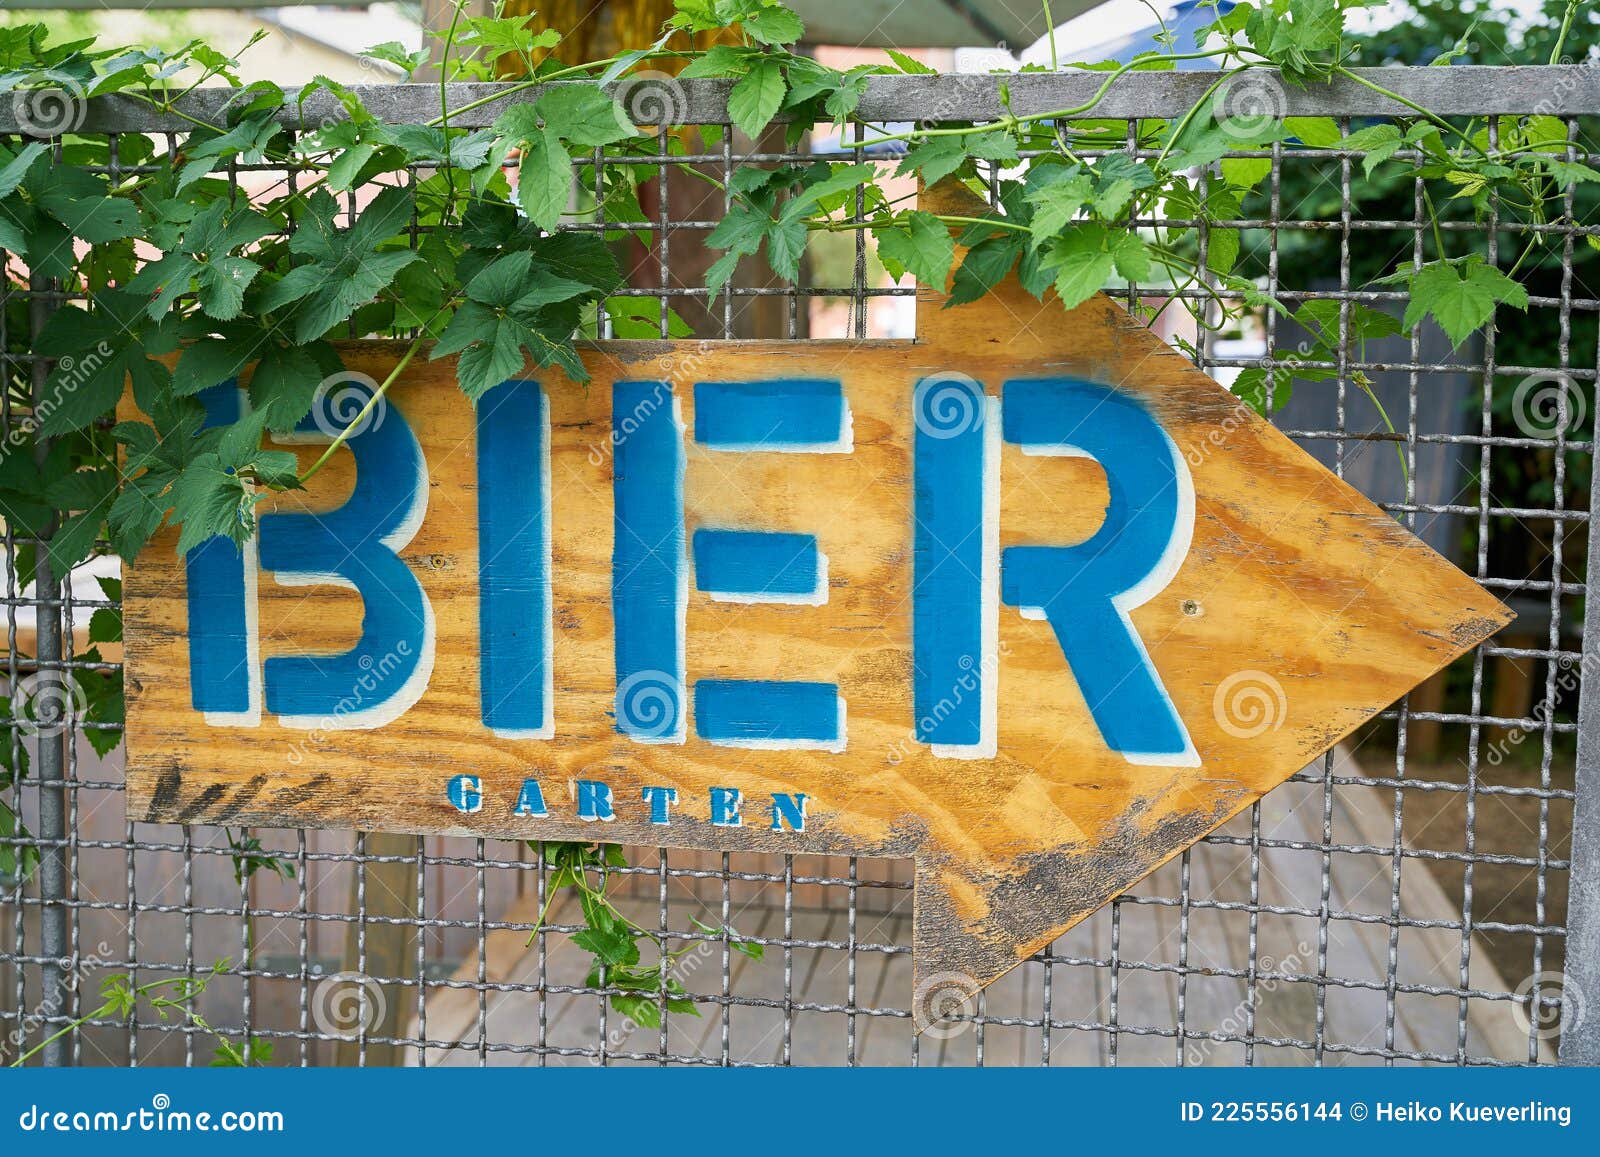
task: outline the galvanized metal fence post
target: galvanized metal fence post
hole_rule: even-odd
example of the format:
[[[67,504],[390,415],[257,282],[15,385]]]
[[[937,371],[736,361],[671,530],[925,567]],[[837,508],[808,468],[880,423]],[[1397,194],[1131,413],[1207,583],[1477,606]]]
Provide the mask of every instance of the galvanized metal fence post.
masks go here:
[[[71,676],[64,666],[61,605],[62,578],[54,574],[45,543],[40,543],[35,560],[35,666],[32,701],[38,746],[35,767],[39,793],[39,867],[41,979],[41,1010],[51,1019],[69,1014],[72,994],[66,854],[67,812],[65,769],[66,718],[63,701],[69,697],[52,693],[51,686],[63,686]],[[52,282],[36,275],[30,278],[29,318],[31,335],[39,334],[54,306]],[[30,364],[31,395],[35,415],[49,406],[46,396],[48,369],[45,360],[35,357]],[[41,1053],[46,1066],[67,1065],[71,1057],[70,1033],[50,1042]],[[41,436],[36,441],[35,461],[42,466],[49,451],[49,440]],[[14,713],[25,697],[13,694]]]
[[[1594,661],[1600,658],[1600,599],[1594,594],[1600,581],[1600,524],[1590,518],[1585,587],[1585,607],[1575,779],[1575,796],[1570,860],[1564,985],[1561,996],[1562,1021],[1559,1060],[1566,1065],[1600,1065],[1600,673]],[[1600,473],[1591,463],[1591,513],[1600,509]],[[1529,1011],[1536,1019],[1538,1009]]]

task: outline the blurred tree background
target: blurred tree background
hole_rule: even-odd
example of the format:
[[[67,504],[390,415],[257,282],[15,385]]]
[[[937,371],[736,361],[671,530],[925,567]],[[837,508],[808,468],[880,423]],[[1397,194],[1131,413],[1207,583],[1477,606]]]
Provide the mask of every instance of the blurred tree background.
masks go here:
[[[1498,65],[1549,63],[1568,6],[1566,0],[1548,0],[1518,9],[1482,0],[1408,0],[1391,26],[1359,38],[1355,63],[1368,66],[1428,64],[1465,38],[1464,63]],[[1495,447],[1490,454],[1490,505],[1500,507],[1550,507],[1554,499],[1552,447]],[[1531,306],[1526,314],[1502,308],[1494,359],[1501,366],[1556,367],[1562,315],[1556,306]],[[1490,575],[1549,579],[1550,521],[1525,522],[1505,516],[1490,527]],[[1340,219],[1340,174],[1337,160],[1284,165],[1280,182],[1281,218],[1332,221]],[[1559,298],[1562,292],[1564,235],[1539,235],[1527,252],[1530,234],[1500,231],[1497,256],[1502,270],[1521,260],[1519,276],[1533,297]],[[1364,178],[1357,163],[1351,181],[1352,211],[1360,219],[1412,221],[1415,211],[1414,179],[1403,164],[1390,162]],[[1311,288],[1310,279],[1340,269],[1340,231],[1287,229],[1278,234],[1280,284],[1287,289]],[[1350,284],[1360,288],[1410,259],[1413,240],[1411,230],[1353,233],[1350,248]],[[1593,4],[1580,3],[1560,55],[1563,61],[1600,65],[1600,13]],[[1579,237],[1571,247],[1571,297],[1590,300],[1600,296],[1600,251]],[[1570,367],[1593,372],[1597,355],[1596,314],[1589,309],[1570,312]],[[1493,390],[1494,436],[1525,437],[1511,416],[1512,401],[1522,374],[1498,375]],[[1587,452],[1567,454],[1565,487],[1567,508],[1587,509],[1591,459]],[[1430,182],[1431,209],[1440,221],[1471,221],[1474,210],[1468,198],[1450,199],[1440,182]],[[1600,224],[1600,184],[1579,182],[1574,191],[1572,215],[1579,224]],[[1442,231],[1447,258],[1488,250],[1488,236],[1483,230]],[[1568,431],[1569,439],[1590,441],[1594,430],[1594,383],[1585,379],[1574,384],[1585,413]],[[1583,582],[1584,536],[1568,530],[1563,568],[1569,581]],[[1579,152],[1593,148],[1600,135],[1600,118],[1579,118],[1574,143]],[[1259,232],[1243,268],[1258,275],[1266,273],[1267,237]],[[1266,217],[1270,208],[1265,184],[1244,204],[1247,217]],[[1423,230],[1423,261],[1436,256],[1435,233]],[[1526,219],[1514,207],[1502,206],[1501,223]],[[1475,555],[1476,525],[1467,528],[1471,539],[1459,559]],[[1480,395],[1468,398],[1474,412],[1482,405]],[[1477,502],[1475,492],[1460,501]]]
[[[1539,719],[1542,725],[1519,730],[1482,726],[1474,759],[1469,757],[1470,726],[1410,720],[1403,778],[1461,785],[1461,790],[1405,792],[1403,839],[1412,848],[1449,849],[1468,831],[1479,851],[1526,855],[1532,833],[1541,833],[1539,865],[1427,863],[1445,893],[1466,906],[1470,870],[1473,919],[1542,925],[1566,908],[1567,876],[1543,865],[1569,853],[1573,805],[1543,795],[1573,789],[1577,680],[1573,669],[1553,681],[1550,662],[1503,654],[1488,658],[1466,657],[1409,696],[1410,710]],[[1479,0],[1417,0],[1392,6],[1389,26],[1360,38],[1356,65],[1427,65],[1466,38],[1460,64],[1549,64],[1568,7],[1567,0],[1510,5]],[[1537,585],[1557,580],[1577,589],[1559,599],[1562,651],[1581,647],[1589,527],[1579,520],[1562,523],[1559,574],[1555,565],[1556,519],[1503,515],[1489,518],[1485,575],[1536,584],[1532,590],[1494,589],[1519,612],[1519,621],[1492,641],[1495,648],[1548,648],[1550,593]],[[1563,255],[1570,250],[1570,300],[1600,299],[1600,252],[1586,238],[1551,234],[1529,247],[1530,234],[1502,229],[1497,235],[1497,265],[1516,272],[1531,297],[1552,302],[1499,310],[1494,352],[1495,366],[1550,367],[1539,386],[1562,387],[1554,377],[1562,336]],[[1450,503],[1476,509],[1486,483],[1490,508],[1548,510],[1556,506],[1556,444],[1518,426],[1512,405],[1526,372],[1496,372],[1491,394],[1491,435],[1529,443],[1491,446],[1485,480],[1479,447],[1468,445]],[[1416,180],[1402,163],[1378,164],[1369,180],[1357,160],[1350,169],[1353,220],[1406,222],[1404,229],[1351,230],[1349,286],[1361,289],[1413,258]],[[1341,218],[1341,163],[1327,158],[1282,165],[1279,188],[1281,221],[1338,222]],[[1289,290],[1335,289],[1341,260],[1341,230],[1278,230],[1279,284]],[[1568,366],[1592,376],[1571,381],[1567,439],[1587,445],[1595,435],[1598,312],[1575,306],[1568,312]],[[1477,929],[1473,937],[1507,978],[1526,975],[1530,967],[1561,968],[1564,940]],[[1600,6],[1585,0],[1576,7],[1560,61],[1600,67]],[[1464,389],[1458,375],[1420,373],[1418,390],[1462,392],[1462,429],[1481,432],[1482,372],[1474,371]],[[1455,257],[1488,252],[1488,234],[1480,228],[1436,231],[1422,228],[1422,258]],[[1593,452],[1567,448],[1560,496],[1565,509],[1588,510]],[[1446,180],[1430,180],[1422,216],[1469,223],[1475,214],[1469,198],[1453,199]],[[1440,547],[1469,572],[1477,571],[1480,519],[1475,514],[1457,517],[1458,541]],[[1395,723],[1374,723],[1354,743],[1364,762],[1380,768],[1398,739]],[[1600,183],[1578,183],[1573,191],[1572,218],[1582,226],[1600,225]],[[1240,272],[1263,278],[1267,270],[1268,232],[1247,234]],[[1381,429],[1369,403],[1351,383],[1347,393],[1350,430]],[[1600,117],[1577,118],[1572,142],[1578,154],[1594,150],[1600,138]],[[1255,220],[1270,216],[1268,185],[1246,198],[1241,215]],[[1477,335],[1457,353],[1463,365],[1480,364],[1485,350]],[[1296,330],[1280,322],[1278,347],[1293,354]],[[1501,224],[1528,220],[1517,206],[1500,206]],[[1295,381],[1295,390],[1331,391],[1334,381]],[[1479,663],[1484,675],[1483,696],[1475,706],[1471,690]],[[1390,409],[1395,428],[1406,430],[1407,415]],[[1551,716],[1568,730],[1549,732],[1541,722]]]

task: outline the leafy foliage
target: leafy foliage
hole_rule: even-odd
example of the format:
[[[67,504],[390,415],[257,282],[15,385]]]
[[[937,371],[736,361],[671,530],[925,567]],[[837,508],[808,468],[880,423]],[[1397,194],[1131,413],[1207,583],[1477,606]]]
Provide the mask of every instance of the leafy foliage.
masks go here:
[[[326,77],[291,95],[269,82],[240,83],[237,61],[195,42],[173,53],[48,44],[40,27],[4,29],[2,88],[22,93],[70,83],[91,96],[114,92],[164,111],[199,83],[233,89],[219,122],[199,125],[165,157],[150,138],[128,137],[120,163],[145,175],[114,177],[103,138],[69,136],[59,165],[41,140],[0,152],[0,239],[30,271],[60,280],[87,300],[61,308],[35,340],[34,353],[55,361],[43,398],[31,399],[39,432],[72,445],[34,477],[0,462],[0,509],[16,527],[50,540],[50,563],[62,575],[104,540],[129,559],[164,525],[178,525],[180,551],[220,534],[242,544],[254,531],[256,507],[267,493],[303,483],[296,458],[266,444],[308,414],[320,382],[340,370],[335,338],[366,334],[398,336],[435,358],[455,356],[461,388],[475,402],[528,362],[586,380],[573,341],[623,279],[607,240],[624,232],[561,232],[574,202],[574,161],[596,151],[643,160],[656,148],[602,83],[664,56],[688,60],[683,75],[730,79],[729,118],[752,139],[782,118],[790,145],[819,120],[847,126],[871,74],[925,71],[907,55],[842,72],[789,52],[804,24],[775,0],[682,0],[658,44],[593,64],[565,65],[548,55],[557,38],[527,30],[527,18],[461,17],[444,50],[453,77],[492,77],[514,57],[527,71],[490,129],[455,128],[449,107],[424,124],[386,124],[352,90]],[[1237,271],[1242,236],[1226,226],[1270,170],[1273,145],[1360,147],[1364,174],[1376,178],[1387,165],[1440,184],[1480,216],[1513,200],[1547,224],[1563,187],[1600,180],[1600,173],[1565,155],[1563,125],[1531,117],[1491,148],[1485,129],[1431,116],[1358,127],[1347,140],[1327,118],[1240,116],[1220,95],[1229,84],[1313,85],[1349,71],[1345,13],[1357,0],[1261,0],[1218,16],[1221,46],[1142,59],[1106,74],[1170,65],[1178,55],[1215,57],[1225,70],[1210,98],[1173,122],[1141,122],[1138,157],[1085,107],[908,130],[898,174],[995,186],[995,208],[979,219],[942,218],[884,197],[876,164],[827,162],[741,167],[726,190],[731,207],[706,241],[724,255],[709,268],[707,288],[720,293],[743,258],[761,253],[781,277],[795,278],[810,232],[870,230],[886,269],[950,291],[952,306],[977,300],[1014,271],[1028,291],[1071,308],[1110,282],[1156,282],[1213,295],[1225,314],[1277,305]],[[1443,255],[1390,270],[1386,280],[1409,291],[1408,327],[1429,316],[1459,342],[1501,308],[1526,306],[1515,278],[1474,258]],[[640,219],[634,187],[654,170],[644,164],[603,166],[594,197],[611,221]],[[250,198],[218,174],[231,163],[309,166],[311,179]],[[251,411],[230,427],[208,425],[197,394],[233,377],[248,384]],[[343,112],[295,141],[283,134],[279,113],[319,95]],[[670,46],[674,36],[735,28],[738,38],[703,51]],[[410,71],[421,59],[391,44],[370,53]],[[134,405],[109,427],[100,425],[130,382]],[[639,332],[622,308],[620,332]]]
[[[585,986],[607,990],[610,1006],[641,1028],[659,1028],[663,1011],[699,1016],[699,1009],[680,980],[678,962],[689,954],[704,950],[708,939],[696,940],[669,951],[662,942],[654,947],[654,961],[645,964],[641,944],[659,937],[631,920],[611,899],[612,873],[628,870],[627,861],[618,845],[529,841],[528,846],[540,855],[549,872],[546,899],[528,943],[532,944],[558,898],[575,893],[586,927],[572,935],[572,942],[593,957]],[[756,960],[763,958],[763,944],[738,938],[730,928],[709,926],[694,919],[695,927],[710,940],[720,940],[733,950]]]
[[[210,1067],[248,1067],[269,1065],[272,1061],[272,1041],[251,1035],[240,1045],[208,1022],[197,1007],[212,981],[227,973],[231,963],[226,958],[216,960],[208,971],[196,976],[178,976],[139,984],[132,973],[116,973],[101,980],[100,988],[101,1004],[73,1020],[19,1054],[8,1067],[21,1067],[51,1043],[89,1024],[113,1020],[131,1020],[142,1013],[153,1014],[164,1023],[175,1020],[217,1040]]]
[[[259,839],[245,831],[235,832],[227,829],[226,836],[233,865],[236,883],[243,887],[248,880],[259,871],[267,871],[283,879],[294,879],[295,867],[280,855],[264,849]]]
[[[1570,125],[1575,156],[1593,152],[1600,118],[1532,116],[1498,119],[1493,150],[1486,121],[1445,118],[1491,154],[1490,180],[1482,186],[1441,157],[1426,168],[1403,153],[1419,141],[1434,149],[1436,131],[1447,145],[1461,140],[1427,119],[1351,123],[1348,147],[1371,150],[1351,165],[1350,198],[1356,220],[1421,221],[1420,263],[1476,256],[1489,266],[1491,236],[1498,246],[1491,266],[1507,273],[1532,298],[1559,301],[1568,286],[1592,285],[1600,274],[1600,248],[1581,239],[1566,253],[1564,230],[1492,234],[1480,224],[1494,201],[1503,225],[1592,225],[1600,216],[1600,184],[1575,172],[1569,194],[1559,163],[1565,160]],[[1542,65],[1556,61],[1593,62],[1600,39],[1600,9],[1563,0],[1543,0],[1512,10],[1486,0],[1405,0],[1399,19],[1347,38],[1353,62],[1367,66],[1427,64],[1466,42],[1472,64]],[[1468,471],[1469,491],[1456,500],[1474,505],[1479,485],[1491,491],[1491,506],[1514,508],[1576,507],[1588,501],[1591,456],[1567,452],[1564,472],[1554,468],[1559,449],[1554,438],[1528,440],[1516,401],[1519,374],[1500,378],[1485,393],[1495,438],[1522,439],[1522,445],[1497,445],[1484,473]],[[1412,238],[1368,232],[1386,243],[1343,247],[1339,230],[1283,230],[1269,241],[1277,256],[1280,285],[1324,291],[1347,251],[1351,287],[1362,288],[1412,262]],[[1597,353],[1594,327],[1567,327],[1558,308],[1502,304],[1495,319],[1494,360],[1500,366],[1552,367],[1565,336],[1571,366],[1593,366]],[[1549,521],[1491,514],[1486,545],[1488,573],[1571,580],[1582,574],[1583,552],[1566,533],[1566,552],[1552,550],[1563,529]],[[1273,197],[1303,218],[1330,220],[1340,213],[1340,161],[1329,158],[1282,165],[1272,187],[1263,180],[1246,195],[1244,216],[1266,217]],[[1264,277],[1270,257],[1267,232],[1248,232],[1238,271],[1253,278]],[[1572,411],[1567,445],[1592,439],[1594,406]],[[1424,361],[1443,360],[1434,320],[1424,320],[1418,332]],[[1377,286],[1399,299],[1390,307],[1398,321],[1406,309],[1406,281]],[[1475,527],[1461,526],[1463,558],[1475,554],[1481,541]],[[1477,362],[1484,335],[1471,335],[1464,344],[1462,362]],[[1529,190],[1495,166],[1520,168]],[[1296,359],[1292,347],[1273,354],[1281,364]],[[1571,704],[1561,703],[1556,718],[1570,720]],[[1393,414],[1403,432],[1406,418]],[[1419,463],[1430,451],[1417,448]],[[1476,399],[1478,383],[1466,387]]]

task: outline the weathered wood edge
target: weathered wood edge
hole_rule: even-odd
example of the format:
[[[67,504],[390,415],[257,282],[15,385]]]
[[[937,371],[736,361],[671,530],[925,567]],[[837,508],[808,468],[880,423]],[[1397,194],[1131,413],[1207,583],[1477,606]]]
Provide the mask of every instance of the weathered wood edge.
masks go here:
[[[949,983],[973,996],[1040,952],[1116,898],[1132,890],[1158,870],[1264,798],[1267,792],[1244,791],[1218,796],[1211,811],[1168,812],[1150,832],[1137,832],[1129,815],[1115,837],[1087,853],[1070,849],[1044,850],[1024,858],[1025,870],[1013,880],[997,883],[991,889],[1001,913],[1009,910],[1004,899],[1052,886],[1075,899],[1076,915],[1045,932],[1031,935],[1011,927],[984,926],[974,930],[958,917],[945,891],[923,878],[936,872],[939,862],[922,850],[914,856],[913,927],[913,991],[924,1004],[933,985]],[[1453,634],[1458,644],[1440,671],[1503,629],[1515,616],[1508,608],[1504,621],[1477,619],[1464,621]],[[1095,884],[1116,874],[1135,854],[1164,844],[1170,848],[1138,876],[1118,885]],[[1362,726],[1362,720],[1329,738],[1324,748],[1307,761],[1306,767],[1321,761]],[[928,1024],[920,1006],[913,1009],[919,1034]],[[1393,706],[1392,702],[1376,709],[1368,719]]]

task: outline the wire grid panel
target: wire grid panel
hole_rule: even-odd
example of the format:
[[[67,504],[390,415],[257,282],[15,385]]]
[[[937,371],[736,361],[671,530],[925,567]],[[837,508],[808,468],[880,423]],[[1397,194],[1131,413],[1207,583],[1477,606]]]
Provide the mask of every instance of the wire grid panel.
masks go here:
[[[1589,441],[1578,406],[1593,412],[1595,337],[1600,301],[1580,276],[1585,232],[1562,220],[1542,225],[1446,218],[1437,233],[1452,253],[1476,247],[1499,265],[1538,233],[1543,273],[1517,326],[1544,326],[1556,339],[1531,353],[1494,326],[1458,351],[1429,333],[1365,342],[1350,326],[1353,305],[1403,309],[1403,294],[1369,287],[1372,262],[1421,261],[1432,238],[1421,180],[1407,180],[1376,214],[1357,197],[1359,152],[1276,144],[1270,174],[1234,219],[1142,222],[1192,228],[1203,256],[1219,229],[1236,230],[1267,291],[1290,306],[1333,302],[1337,347],[1322,357],[1305,329],[1268,311],[1255,333],[1184,332],[1201,367],[1226,380],[1244,369],[1289,367],[1305,379],[1271,414],[1293,437],[1514,605],[1535,626],[1497,639],[990,988],[949,1020],[918,1036],[911,1030],[910,875],[905,862],[629,849],[619,902],[668,951],[697,1011],[640,1021],[621,1015],[567,937],[582,926],[528,846],[497,841],[139,824],[125,814],[120,754],[95,756],[79,701],[63,694],[57,713],[10,721],[7,742],[33,752],[33,772],[7,796],[30,830],[7,841],[38,852],[37,873],[5,881],[0,901],[0,1044],[11,1057],[94,1011],[104,979],[210,978],[189,1014],[93,1017],[48,1045],[37,1059],[50,1064],[207,1064],[218,1037],[249,1045],[257,1059],[293,1064],[709,1064],[1524,1063],[1554,1060],[1554,1026],[1584,996],[1562,974],[1576,789],[1574,744],[1585,635]],[[581,158],[576,184],[598,190],[604,165],[654,164],[640,221],[577,221],[573,227],[634,232],[628,296],[657,301],[663,337],[671,309],[692,312],[701,337],[804,336],[836,309],[845,335],[866,338],[912,289],[881,276],[863,230],[811,259],[804,284],[747,276],[713,303],[701,286],[703,239],[728,206],[723,193],[677,174],[691,165],[726,181],[742,165],[815,159],[817,151],[892,165],[897,158],[817,135],[803,154],[738,141],[725,130],[712,148],[644,159]],[[85,573],[57,590],[24,573],[26,544],[6,530],[7,681],[19,706],[32,685],[118,664],[81,659],[89,616],[114,605]],[[63,294],[45,282],[6,283],[4,429],[18,429],[49,368],[27,342]],[[966,77],[930,82],[945,98],[868,97],[882,119],[981,116]],[[1505,420],[1507,398],[1530,380],[1563,385],[1551,429],[1528,432]],[[1148,117],[1187,108],[1156,76],[1133,75],[1123,97]],[[1472,107],[1485,114],[1529,111],[1518,86],[1479,74]],[[1175,295],[1203,302],[1217,287],[1122,287],[1113,292],[1148,313]],[[237,877],[236,855],[254,837],[289,870]],[[236,165],[228,177],[248,191],[304,176]],[[1495,470],[1508,458],[1534,476],[1507,498]],[[1571,116],[1569,156],[1587,157],[1583,120]],[[1346,136],[1365,106],[1328,106]],[[150,130],[101,118],[120,174],[117,130]],[[732,927],[762,958],[704,927]],[[1127,148],[1153,157],[1129,119]]]

